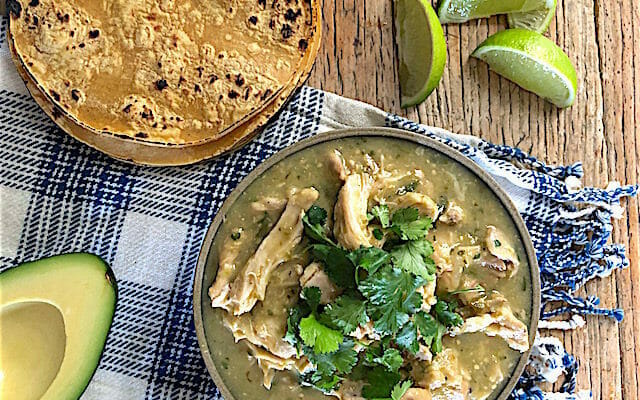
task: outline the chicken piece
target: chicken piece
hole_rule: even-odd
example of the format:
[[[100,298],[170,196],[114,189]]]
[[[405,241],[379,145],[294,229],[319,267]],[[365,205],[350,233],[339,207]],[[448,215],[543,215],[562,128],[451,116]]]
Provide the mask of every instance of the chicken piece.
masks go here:
[[[362,389],[364,385],[364,381],[353,381],[348,379],[343,381],[338,390],[334,394],[338,399],[343,400],[366,400],[362,395]]]
[[[500,337],[506,341],[511,348],[521,352],[526,352],[529,348],[529,339],[527,326],[514,315],[506,299],[494,290],[486,299],[483,303],[485,308],[475,316],[470,317],[464,320],[464,324],[460,327],[454,328],[450,335],[455,336],[464,333],[482,332],[491,337],[496,336]]]
[[[260,347],[256,346],[249,342],[246,343],[253,357],[256,358],[258,365],[263,373],[263,384],[265,388],[270,389],[276,370],[290,370],[294,369],[301,374],[311,370],[313,367],[306,357],[296,358],[290,358],[284,359],[274,355]]]
[[[320,304],[327,304],[331,302],[341,294],[341,290],[332,282],[322,268],[321,264],[317,262],[313,262],[306,267],[300,279],[300,286],[304,288],[307,287],[318,287],[321,292]]]
[[[432,400],[432,396],[429,390],[422,388],[414,387],[408,389],[399,400]]]
[[[291,251],[302,240],[303,226],[302,219],[305,213],[318,198],[318,191],[312,187],[290,193],[286,207],[277,223],[258,247],[256,251],[249,259],[241,272],[233,281],[228,288],[214,283],[214,287],[218,288],[216,292],[210,293],[213,307],[221,307],[237,316],[250,311],[258,301],[264,299],[266,289],[271,274],[276,267],[288,259]]]
[[[451,271],[453,268],[451,257],[452,251],[456,245],[452,246],[447,243],[436,241],[433,246],[434,250],[432,256],[431,256],[436,266],[438,275],[442,274],[442,273],[447,271]]]
[[[481,266],[491,269],[500,278],[513,276],[517,271],[519,264],[518,256],[506,237],[503,233],[494,226],[489,225],[487,228],[485,243],[490,255],[485,254],[478,260]]]
[[[432,353],[430,348],[421,343],[419,343],[419,349],[417,353],[415,354],[415,358],[422,361],[431,362],[433,358],[433,353]]]
[[[285,359],[295,357],[297,353],[296,348],[283,339],[286,333],[287,325],[288,310],[297,303],[300,289],[298,283],[303,267],[293,262],[289,262],[282,265],[273,272],[266,291],[264,301],[257,303],[250,312],[237,316],[226,312],[222,318],[233,334],[236,341],[244,339],[255,345],[262,347],[275,356]]]
[[[343,155],[337,150],[333,150],[335,151],[331,152],[328,158],[328,162],[331,169],[341,181],[345,181],[349,171],[347,167]]]
[[[336,204],[334,210],[334,225],[333,229],[334,235],[340,245],[349,250],[354,250],[362,246],[367,247],[371,247],[375,239],[367,227],[368,223],[367,215],[368,205],[368,200],[371,189],[372,179],[370,175],[366,173],[355,173],[347,176],[342,187],[339,192]]]
[[[220,248],[219,264],[215,282],[209,289],[208,293],[212,303],[212,307],[221,307],[228,299],[230,295],[230,281],[234,278],[237,268],[236,261],[243,246],[247,245],[242,235],[239,239],[235,240],[228,236],[224,241],[221,250]]]
[[[415,192],[409,192],[404,194],[389,202],[389,206],[393,209],[398,209],[412,207],[417,208],[420,214],[435,220],[438,210],[437,204],[428,196],[424,194]]]
[[[475,306],[481,302],[485,296],[484,290],[476,290],[472,291],[469,291],[458,293],[457,296],[464,305],[471,305]],[[471,277],[466,274],[462,276],[461,283],[459,290],[464,290],[478,288],[479,286],[478,280]]]
[[[353,337],[365,343],[376,340],[381,340],[381,336],[375,332],[374,327],[374,323],[370,319],[366,324],[358,326],[353,332],[348,335]]]
[[[415,384],[430,391],[432,399],[445,400],[456,399],[465,400],[468,392],[468,383],[459,365],[456,352],[450,348],[446,348],[434,357],[431,363],[427,364],[422,361],[413,361],[410,374]]]
[[[251,203],[251,209],[258,213],[266,212],[270,214],[275,213],[281,213],[287,204],[287,200],[285,199],[273,197],[266,197]]]
[[[463,217],[464,217],[464,213],[461,207],[450,202],[447,207],[443,214],[437,220],[448,225],[453,225],[457,224],[462,221]]]
[[[416,291],[421,294],[423,299],[421,307],[422,310],[428,313],[431,307],[437,303],[437,299],[435,295],[436,285],[436,279],[434,279],[426,284],[426,285],[419,287]]]

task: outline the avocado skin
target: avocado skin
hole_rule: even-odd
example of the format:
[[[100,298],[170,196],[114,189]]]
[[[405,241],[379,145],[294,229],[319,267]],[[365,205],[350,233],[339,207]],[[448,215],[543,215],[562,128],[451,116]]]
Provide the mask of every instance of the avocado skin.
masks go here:
[[[114,272],[102,257],[89,253],[80,252],[62,254],[24,263],[0,273],[0,292],[4,293],[0,300],[0,310],[4,307],[8,300],[11,304],[12,293],[19,293],[22,301],[30,301],[29,292],[36,299],[49,301],[59,309],[63,317],[67,339],[65,354],[58,374],[40,400],[77,400],[83,394],[96,371],[104,350],[104,346],[111,328],[118,297],[117,282]],[[93,313],[86,312],[78,322],[88,322],[91,326],[92,320],[101,319],[97,328],[86,335],[88,341],[93,341],[91,354],[80,358],[81,368],[73,364],[64,365],[69,352],[87,350],[83,348],[72,348],[76,342],[69,342],[70,331],[76,323],[69,324],[62,306],[55,297],[49,298],[47,293],[33,291],[32,286],[41,287],[43,285],[31,285],[36,281],[42,282],[49,280],[50,290],[55,290],[54,286],[66,286],[70,292],[78,293],[79,301],[95,301],[100,311]],[[78,274],[82,274],[84,268],[94,285],[103,289],[102,296],[96,296],[94,292],[82,293],[78,292]],[[55,386],[58,390],[50,390]],[[87,326],[81,326],[84,331]]]

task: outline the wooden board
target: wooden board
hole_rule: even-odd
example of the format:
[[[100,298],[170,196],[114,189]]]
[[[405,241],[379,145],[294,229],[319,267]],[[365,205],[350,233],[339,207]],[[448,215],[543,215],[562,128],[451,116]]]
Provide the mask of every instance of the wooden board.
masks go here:
[[[392,18],[392,0],[324,0],[323,47],[320,51],[309,85],[368,102],[387,110],[426,124],[442,127],[460,133],[469,133],[494,142],[518,146],[548,163],[565,164],[582,161],[585,169],[584,184],[602,186],[613,180],[628,184],[638,183],[640,172],[640,0],[609,1],[605,0],[558,0],[558,9],[547,35],[568,53],[578,71],[579,91],[575,105],[567,110],[560,110],[488,70],[486,65],[468,57],[474,48],[489,35],[505,28],[506,18],[498,17],[445,27],[449,57],[442,82],[436,91],[421,106],[403,111],[400,107]],[[586,328],[563,335],[566,348],[580,360],[578,389],[592,389],[595,399],[640,399],[640,237],[639,204],[636,198],[623,202],[625,217],[615,223],[613,241],[626,245],[631,264],[627,270],[617,272],[611,277],[590,282],[580,293],[600,295],[603,307],[619,307],[625,310],[624,323],[617,324],[605,318],[589,317]]]

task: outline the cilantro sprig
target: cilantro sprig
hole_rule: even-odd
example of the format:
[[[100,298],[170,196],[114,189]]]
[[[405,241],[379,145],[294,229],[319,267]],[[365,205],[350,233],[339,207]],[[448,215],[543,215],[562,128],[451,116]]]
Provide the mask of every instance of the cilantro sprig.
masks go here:
[[[433,247],[426,237],[433,224],[429,218],[420,216],[417,208],[398,209],[392,214],[387,205],[376,205],[370,211],[368,217],[375,226],[375,237],[380,240],[386,239],[384,248],[370,247],[348,250],[337,244],[327,226],[327,211],[317,206],[312,206],[304,216],[303,221],[311,256],[320,263],[332,282],[343,290],[343,294],[327,305],[320,304],[321,290],[314,287],[302,289],[300,302],[288,312],[286,339],[306,356],[316,369],[301,376],[301,381],[327,393],[337,388],[344,379],[366,381],[361,394],[368,399],[384,399],[399,400],[412,384],[410,380],[403,380],[407,375],[403,355],[417,353],[423,343],[435,353],[442,351],[442,338],[448,328],[462,323],[462,318],[456,312],[456,305],[440,299],[428,314],[422,309],[423,297],[417,290],[435,278],[435,264],[431,258]],[[350,337],[359,327],[372,326],[375,340],[357,341]]]

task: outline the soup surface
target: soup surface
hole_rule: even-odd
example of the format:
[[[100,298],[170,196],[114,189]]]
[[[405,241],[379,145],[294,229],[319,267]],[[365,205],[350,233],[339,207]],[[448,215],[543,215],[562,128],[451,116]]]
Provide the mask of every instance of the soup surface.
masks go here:
[[[482,399],[494,397],[506,382],[522,353],[529,348],[527,327],[531,311],[531,279],[525,251],[516,228],[500,201],[478,177],[448,157],[412,142],[392,138],[359,137],[321,143],[287,157],[255,180],[233,204],[215,238],[210,259],[218,268],[209,268],[204,282],[212,285],[202,308],[206,336],[220,375],[237,399],[345,399],[384,398],[421,399]]]

